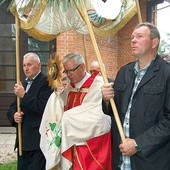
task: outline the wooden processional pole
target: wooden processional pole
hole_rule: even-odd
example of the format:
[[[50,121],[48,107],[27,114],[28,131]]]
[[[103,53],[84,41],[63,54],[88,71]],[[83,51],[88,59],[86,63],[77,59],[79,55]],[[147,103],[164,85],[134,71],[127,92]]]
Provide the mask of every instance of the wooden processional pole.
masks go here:
[[[135,0],[136,2],[137,11],[139,23],[142,23],[142,19],[140,7],[139,2],[139,0]]]
[[[20,82],[20,64],[19,49],[19,20],[17,14],[15,16],[15,22],[16,38],[16,83],[19,84]],[[19,151],[19,155],[22,156],[22,146],[21,131],[21,123],[18,123],[18,138],[19,148],[18,146]],[[20,109],[20,97],[17,96],[17,110],[18,112],[22,111]]]
[[[88,64],[87,59],[86,45],[86,39],[84,34],[83,36],[83,40],[84,54],[85,62],[86,66],[86,70],[89,72]]]
[[[84,4],[83,1],[84,0],[80,0],[81,7],[81,11],[80,9],[79,11],[83,18],[86,24],[89,31],[89,32],[92,42],[97,58],[97,59],[99,63],[100,69],[105,83],[109,83],[107,78],[105,70],[103,64],[101,56],[99,50],[95,37],[90,21]],[[110,100],[110,101],[113,112],[116,122],[119,132],[122,142],[126,141],[125,140],[125,136],[123,130],[123,129],[118,113],[115,103],[112,97]]]

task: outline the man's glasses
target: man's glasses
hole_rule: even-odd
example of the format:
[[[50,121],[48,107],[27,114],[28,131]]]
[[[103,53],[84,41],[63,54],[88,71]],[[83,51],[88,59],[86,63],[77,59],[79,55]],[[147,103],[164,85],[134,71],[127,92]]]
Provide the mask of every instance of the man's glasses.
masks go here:
[[[72,69],[65,70],[62,72],[66,74],[71,73],[72,74],[73,73],[78,69],[81,64],[78,65],[78,66]]]

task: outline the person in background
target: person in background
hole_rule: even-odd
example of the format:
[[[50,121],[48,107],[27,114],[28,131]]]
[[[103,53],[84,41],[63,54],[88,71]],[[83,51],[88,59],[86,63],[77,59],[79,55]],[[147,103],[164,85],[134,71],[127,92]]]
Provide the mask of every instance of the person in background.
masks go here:
[[[97,71],[98,72],[100,73],[98,75],[102,76],[101,75],[100,69],[98,61],[94,60],[90,63],[89,70],[91,74],[92,74]],[[114,80],[110,78],[108,78],[109,83],[110,82],[114,82]],[[103,67],[105,70],[105,66],[103,63]]]
[[[102,98],[101,87],[103,83],[101,76],[97,76],[98,73],[90,75],[90,74],[86,72],[86,68],[84,58],[78,53],[70,53],[63,58],[64,73],[66,74],[70,81],[70,82],[61,94],[61,98],[63,99],[64,103],[64,112],[62,118],[62,138],[61,142],[62,154],[62,170],[71,168],[75,170],[84,169],[94,170],[103,169],[111,170],[111,144],[110,131],[111,123],[110,116],[104,114],[102,110]]]
[[[12,125],[13,126],[17,127],[18,123],[21,123],[22,141],[22,156],[18,156],[18,170],[45,170],[46,161],[44,156],[40,149],[40,139],[39,128],[44,110],[47,101],[52,92],[52,91],[48,84],[47,78],[41,71],[41,66],[40,59],[38,55],[34,53],[26,53],[23,58],[23,70],[26,78],[23,82],[19,84],[15,84],[14,91],[15,95],[21,99],[20,104],[21,111],[19,113],[17,110],[17,100],[14,101],[10,106],[7,112],[7,116]],[[15,148],[19,147],[18,146],[18,135],[16,139],[16,144]]]
[[[61,81],[62,81],[63,88],[65,88],[69,83],[70,82],[67,76],[63,77],[62,77]]]
[[[100,69],[98,61],[94,60],[90,63],[89,70],[91,74],[96,71],[100,72]],[[105,65],[103,63],[103,65],[105,69]]]
[[[62,93],[65,88],[68,84],[70,82],[67,76],[63,76],[62,78],[61,76],[61,84],[57,86],[56,90],[55,88],[56,92],[61,93]]]
[[[91,74],[97,71],[99,72],[99,75],[101,75],[99,64],[97,60],[94,60],[90,63],[89,70]],[[103,67],[105,70],[105,66],[103,63]]]
[[[109,83],[102,86],[103,99],[108,102],[111,97],[114,97],[115,103],[117,107],[119,115],[123,125],[124,133],[126,138],[125,141],[121,142],[120,137],[117,130],[112,131],[112,136],[114,137],[113,148],[120,148],[117,151],[113,150],[115,156],[113,162],[113,166],[117,167],[121,170],[169,170],[170,168],[170,95],[170,64],[165,61],[157,54],[160,41],[160,35],[158,29],[153,24],[145,22],[138,25],[134,30],[131,36],[131,51],[136,60],[122,67],[117,74],[115,79],[113,88]],[[106,114],[112,114],[112,109],[107,109]],[[115,121],[111,124],[116,129]]]

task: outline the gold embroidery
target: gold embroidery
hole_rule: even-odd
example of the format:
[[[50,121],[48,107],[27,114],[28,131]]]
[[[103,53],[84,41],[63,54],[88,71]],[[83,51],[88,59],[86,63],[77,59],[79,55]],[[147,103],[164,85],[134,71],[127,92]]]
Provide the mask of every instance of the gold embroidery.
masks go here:
[[[75,88],[71,89],[71,91],[76,92],[84,92],[88,93],[89,89],[90,88]]]

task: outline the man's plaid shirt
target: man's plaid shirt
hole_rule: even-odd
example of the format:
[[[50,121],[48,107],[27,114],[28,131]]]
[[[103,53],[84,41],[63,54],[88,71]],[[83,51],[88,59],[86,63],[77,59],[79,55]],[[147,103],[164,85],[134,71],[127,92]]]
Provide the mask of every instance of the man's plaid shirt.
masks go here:
[[[133,97],[140,82],[145,74],[147,70],[150,65],[150,64],[146,66],[146,67],[141,70],[139,70],[138,63],[137,61],[134,68],[134,71],[136,75],[135,82],[134,80],[134,85],[131,96],[127,111],[126,112],[124,121],[123,126],[124,132],[126,137],[128,138],[130,137],[129,132],[130,116],[130,112],[132,104]],[[131,166],[130,157],[126,156],[122,156],[120,164],[120,169],[123,170],[131,170]]]

